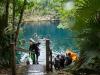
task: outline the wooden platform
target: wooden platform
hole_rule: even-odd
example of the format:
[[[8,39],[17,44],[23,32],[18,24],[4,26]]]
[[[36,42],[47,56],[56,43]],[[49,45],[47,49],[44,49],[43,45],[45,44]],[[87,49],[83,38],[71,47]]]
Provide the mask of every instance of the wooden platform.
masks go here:
[[[37,64],[29,65],[27,69],[26,75],[46,75],[46,50],[45,41],[44,40],[40,40],[42,41],[40,47],[40,54],[38,62],[39,60],[39,64]],[[43,41],[44,41],[44,42],[43,43]]]
[[[51,52],[49,44],[50,44],[48,39],[40,39],[40,43],[41,43],[39,47],[40,51],[40,55],[38,60],[39,64],[33,64],[31,60],[29,65],[27,65],[27,69],[26,70],[25,75],[47,75],[46,72],[52,71],[52,62],[51,64],[52,60],[52,52]],[[30,51],[23,51],[27,53],[28,52]],[[21,48],[20,50],[22,51]],[[51,62],[50,63],[50,61],[51,61]],[[25,63],[26,63],[26,62],[25,61]]]
[[[26,75],[46,75],[46,73],[45,66],[43,65],[37,64],[39,65],[29,65],[28,67],[28,71],[27,69]]]

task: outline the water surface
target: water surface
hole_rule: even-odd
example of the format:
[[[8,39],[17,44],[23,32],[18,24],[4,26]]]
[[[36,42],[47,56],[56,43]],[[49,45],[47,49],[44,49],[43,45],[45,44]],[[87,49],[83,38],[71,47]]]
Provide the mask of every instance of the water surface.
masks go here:
[[[73,32],[68,29],[59,29],[57,28],[58,22],[51,22],[45,21],[47,22],[36,22],[24,24],[22,28],[23,28],[24,34],[23,32],[24,36],[23,37],[28,43],[29,39],[30,38],[31,38],[35,32],[40,38],[49,38],[51,42],[51,49],[55,52],[62,52],[66,51],[67,48],[73,48],[71,49],[76,50],[75,43],[76,45],[74,38],[70,38],[73,36]],[[28,44],[27,45],[28,47]]]

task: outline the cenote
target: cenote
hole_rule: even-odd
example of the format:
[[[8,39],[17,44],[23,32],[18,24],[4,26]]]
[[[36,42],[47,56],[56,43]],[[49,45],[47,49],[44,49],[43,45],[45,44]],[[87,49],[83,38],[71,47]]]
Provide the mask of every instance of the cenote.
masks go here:
[[[57,27],[59,23],[60,22],[54,21],[56,22],[47,21],[44,21],[40,22],[32,22],[23,24],[22,28],[23,30],[23,38],[21,39],[25,39],[27,43],[29,40],[33,35],[35,33],[41,38],[49,38],[51,42],[51,48],[53,51],[54,52],[58,52],[56,53],[60,52],[58,53],[65,52],[67,48],[70,48],[76,51],[78,49],[74,46],[76,45],[76,41],[74,39],[73,37],[72,39],[73,33],[71,30],[67,29],[63,29],[59,28],[61,29],[57,28]],[[27,46],[28,48],[28,43]]]

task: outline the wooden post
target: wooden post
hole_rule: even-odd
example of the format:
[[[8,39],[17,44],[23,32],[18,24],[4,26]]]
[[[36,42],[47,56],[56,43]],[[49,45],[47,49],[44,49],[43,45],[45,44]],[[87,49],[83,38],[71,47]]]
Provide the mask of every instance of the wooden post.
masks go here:
[[[49,69],[49,39],[46,39],[46,70],[48,73]]]
[[[50,50],[50,64],[51,64],[50,68],[51,72],[53,71],[52,62],[52,50]]]
[[[15,53],[15,44],[13,43],[9,44],[11,45],[11,56],[12,54],[11,59],[11,63],[12,75],[16,75],[16,66]]]

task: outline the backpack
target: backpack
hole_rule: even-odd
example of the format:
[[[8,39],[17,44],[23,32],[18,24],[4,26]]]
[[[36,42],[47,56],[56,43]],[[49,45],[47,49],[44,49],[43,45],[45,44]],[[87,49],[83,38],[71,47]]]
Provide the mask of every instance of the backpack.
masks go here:
[[[72,58],[68,56],[66,57],[65,58],[65,63],[66,65],[70,65],[72,62]]]

